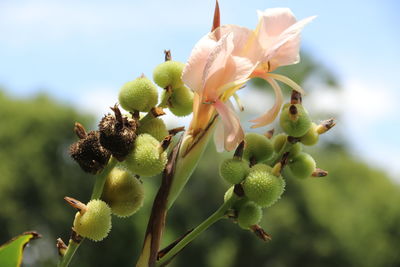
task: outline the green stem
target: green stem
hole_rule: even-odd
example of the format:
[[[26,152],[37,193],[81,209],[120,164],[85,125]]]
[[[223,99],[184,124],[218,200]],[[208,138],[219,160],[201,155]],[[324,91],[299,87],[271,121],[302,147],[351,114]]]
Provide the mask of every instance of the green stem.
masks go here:
[[[227,201],[215,212],[209,217],[199,225],[191,232],[187,235],[160,259],[156,264],[157,267],[162,266],[167,263],[180,251],[188,244],[192,241],[203,232],[216,222],[225,217],[226,212],[231,208],[233,203],[234,203],[238,197],[234,196]]]
[[[107,176],[117,163],[117,161],[113,158],[111,158],[109,162],[105,168],[100,174],[96,176],[95,184],[92,191],[91,200],[94,199],[99,199],[101,196],[103,189]],[[58,267],[67,267],[69,264],[76,251],[79,247],[82,242],[83,242],[84,238],[83,238],[78,242],[73,239],[70,239],[68,245],[67,249],[64,255],[60,260]]]
[[[58,265],[58,267],[67,267],[69,264],[76,251],[80,245],[80,244],[83,240],[82,239],[79,243],[71,239],[69,241],[68,247],[66,251],[64,256],[61,259]]]
[[[273,166],[280,161],[284,153],[289,152],[292,147],[294,145],[287,140],[285,140],[285,142],[280,151],[279,152],[274,154],[271,159],[268,159],[267,162],[268,165]]]

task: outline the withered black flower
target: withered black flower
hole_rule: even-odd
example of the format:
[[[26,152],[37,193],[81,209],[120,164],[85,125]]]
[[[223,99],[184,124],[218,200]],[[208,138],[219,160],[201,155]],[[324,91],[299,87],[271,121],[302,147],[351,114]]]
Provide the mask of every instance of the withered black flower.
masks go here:
[[[100,140],[101,145],[105,148],[109,150],[113,156],[119,161],[123,161],[133,148],[136,134],[137,123],[135,119],[132,119],[122,115],[117,105],[111,108],[115,115],[109,114],[103,117],[99,124]]]
[[[108,150],[101,146],[99,139],[100,135],[98,131],[92,131],[87,134],[82,125],[76,122],[75,127],[75,131],[80,139],[80,140],[70,146],[69,152],[71,156],[80,166],[84,171],[92,174],[96,174],[104,168],[107,164],[111,155],[111,154]]]

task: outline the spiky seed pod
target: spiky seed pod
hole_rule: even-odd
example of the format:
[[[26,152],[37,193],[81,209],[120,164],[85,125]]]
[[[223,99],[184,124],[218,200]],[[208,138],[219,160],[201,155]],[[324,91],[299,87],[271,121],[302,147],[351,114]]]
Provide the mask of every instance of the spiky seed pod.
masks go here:
[[[283,147],[283,146],[287,140],[287,134],[283,133],[281,133],[279,134],[274,136],[272,140],[273,147],[275,152],[278,153],[280,152]]]
[[[314,171],[316,167],[316,163],[314,159],[309,154],[302,152],[301,152],[290,160],[288,166],[290,170],[290,171],[293,175],[294,176],[298,178],[303,179],[310,177]]]
[[[232,207],[236,210],[238,210],[241,206],[242,205],[248,201],[248,198],[244,196],[244,197],[239,198],[233,205]],[[232,186],[225,192],[224,197],[224,202],[228,201],[232,196],[232,195],[234,192],[234,186]]]
[[[169,134],[165,124],[163,120],[159,118],[155,118],[147,120],[143,121],[140,121],[140,126],[138,127],[137,134],[142,134],[146,133],[151,135],[152,136],[160,142]]]
[[[125,83],[121,89],[119,95],[119,102],[122,107],[126,110],[132,112],[138,111],[147,112],[158,103],[158,94],[157,87],[146,77],[142,76],[132,81]]]
[[[311,120],[307,112],[304,107],[300,104],[285,104],[282,110],[280,118],[280,125],[285,132],[289,135],[295,137],[300,137],[307,133],[307,132],[311,126]]]
[[[184,63],[175,61],[165,61],[157,66],[154,70],[153,73],[153,79],[156,84],[162,88],[166,88],[167,86],[171,86],[172,88],[176,88],[182,86],[183,84],[182,80],[181,79],[182,72],[185,65]]]
[[[255,133],[247,133],[245,136],[245,147],[244,151],[243,158],[251,162],[253,161],[260,162],[264,161],[271,157],[273,150],[272,144],[270,139],[263,135]]]
[[[259,206],[255,203],[251,201],[248,201],[242,205],[241,206],[238,212],[238,216],[237,221],[240,227],[244,229],[249,229],[250,226],[257,224],[261,220],[262,216],[262,211],[260,206]]]
[[[128,172],[122,169],[114,168],[107,177],[104,187],[102,195],[102,199],[111,207],[112,213],[120,217],[127,217],[132,215],[138,211],[143,204],[144,196],[144,188],[142,183],[138,179]]]
[[[170,97],[167,102],[170,110],[173,114],[180,117],[182,116],[186,116],[192,113],[193,107],[193,92],[188,88],[184,86],[180,86],[180,87],[173,88],[172,93]]]
[[[134,148],[132,152],[128,156],[125,162],[126,166],[132,173],[137,174],[141,176],[153,176],[162,172],[167,162],[167,155],[166,151],[162,151],[160,144],[155,138],[148,134],[141,134],[136,138]]]
[[[80,166],[84,171],[92,174],[96,174],[102,170],[107,164],[111,155],[111,153],[101,145],[99,140],[100,134],[96,131],[90,131],[86,136],[70,146],[69,151],[71,156]]]
[[[111,228],[111,209],[104,201],[97,199],[90,201],[86,206],[86,210],[84,211],[77,212],[73,225],[74,230],[80,235],[84,237],[88,238],[94,241],[100,241],[104,239],[108,234]]]
[[[316,144],[317,143],[319,139],[319,135],[317,131],[317,127],[319,127],[314,123],[313,122],[310,128],[305,135],[301,137],[300,141],[305,145],[311,146]]]
[[[299,154],[300,152],[301,154],[302,148],[302,144],[300,143],[297,143],[293,144],[293,145],[289,152],[290,152],[289,157],[293,157]]]
[[[134,141],[136,137],[136,127],[137,125],[135,120],[122,115],[120,111],[116,105],[112,110],[113,110],[116,116],[109,114],[103,117],[99,124],[100,140],[101,145],[105,148],[109,150],[114,157],[119,161],[123,161],[132,149],[133,149]]]
[[[273,175],[269,166],[262,164],[257,164],[251,168],[249,174],[246,178],[243,183],[243,187],[245,194],[249,199],[257,204],[262,207],[268,207],[275,203],[280,197],[284,191],[285,183],[282,177]]]
[[[234,158],[235,159],[227,159],[222,162],[219,169],[220,176],[224,179],[229,183],[233,184],[237,184],[241,182],[247,175],[249,171],[249,163],[243,160]]]

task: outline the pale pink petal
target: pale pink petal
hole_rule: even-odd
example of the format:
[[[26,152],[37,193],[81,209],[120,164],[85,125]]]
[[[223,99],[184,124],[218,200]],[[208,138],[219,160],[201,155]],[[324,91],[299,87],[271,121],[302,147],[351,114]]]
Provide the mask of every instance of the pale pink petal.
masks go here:
[[[182,74],[182,79],[185,84],[194,91],[200,93],[203,88],[203,82],[202,78],[203,72],[207,62],[208,57],[211,52],[215,47],[217,43],[213,36],[213,35],[208,34],[202,38],[194,47]]]
[[[254,125],[250,127],[252,128],[256,128],[264,126],[273,122],[279,113],[280,110],[283,103],[283,97],[281,89],[276,81],[272,79],[265,75],[260,75],[259,77],[264,79],[271,84],[275,94],[275,102],[273,107],[264,114],[258,118],[252,120],[249,122],[257,123]]]
[[[206,65],[204,66],[204,70],[202,74],[202,83],[204,92],[204,96],[207,101],[213,101],[219,96],[215,93],[219,85],[221,85],[221,81],[227,67],[227,62],[231,56],[231,54],[234,48],[233,39],[233,33],[228,33],[219,40],[214,48],[209,55],[207,59]]]
[[[315,18],[314,16],[302,20],[294,24],[281,33],[279,37],[275,39],[272,45],[266,52],[265,57],[263,61],[270,61],[270,72],[280,66],[290,65],[298,63],[300,59],[299,55],[300,43],[300,35],[303,28]]]
[[[224,144],[225,150],[229,151],[234,150],[237,146],[244,138],[244,133],[240,123],[239,119],[233,110],[226,104],[218,100],[213,104],[219,114],[220,115],[224,130]]]
[[[224,150],[224,127],[220,117],[219,120],[218,120],[214,134],[214,141],[217,152],[223,152]]]
[[[260,40],[264,42],[268,42],[268,39],[275,36],[279,36],[282,32],[295,23],[297,22],[295,17],[289,8],[271,8],[264,11],[257,11],[259,19],[259,23],[257,29]]]
[[[231,32],[233,33],[233,37],[234,49],[232,52],[233,56],[245,57],[249,60],[255,64],[261,59],[262,54],[259,53],[262,49],[258,41],[258,37],[253,30],[235,25],[222,25],[221,28],[221,32],[224,34]]]

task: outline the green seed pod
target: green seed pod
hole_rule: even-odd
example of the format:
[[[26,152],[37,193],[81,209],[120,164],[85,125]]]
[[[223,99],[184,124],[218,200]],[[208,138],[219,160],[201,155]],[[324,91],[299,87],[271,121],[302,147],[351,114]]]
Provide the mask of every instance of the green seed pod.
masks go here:
[[[271,141],[265,136],[260,134],[254,133],[247,133],[245,136],[245,147],[244,151],[243,158],[251,162],[253,159],[257,162],[261,162],[266,160],[271,157],[272,153],[273,153],[273,149]]]
[[[241,206],[239,210],[238,215],[237,221],[240,227],[244,229],[249,229],[250,226],[257,224],[261,220],[262,216],[262,211],[260,206],[259,206],[255,203],[251,201],[248,201],[242,205]]]
[[[317,143],[319,139],[319,135],[317,131],[317,125],[314,123],[313,122],[310,128],[305,135],[301,137],[300,141],[305,145],[311,146],[316,144]]]
[[[120,91],[119,96],[119,102],[122,107],[126,110],[132,112],[137,111],[148,112],[153,107],[157,104],[158,98],[158,93],[157,88],[150,80],[145,77],[140,77],[132,81],[128,82],[124,84]]]
[[[100,241],[104,239],[108,234],[111,228],[111,209],[104,201],[97,199],[90,201],[86,206],[87,210],[76,213],[75,219],[73,223],[73,228],[78,234],[82,236],[90,239],[94,241]]]
[[[250,169],[247,161],[233,158],[235,159],[227,159],[222,162],[219,169],[220,176],[224,179],[229,183],[233,184],[237,184],[241,182],[247,175]]]
[[[307,132],[311,126],[311,121],[309,116],[307,112],[301,104],[289,104],[284,106],[281,113],[280,120],[280,125],[285,132],[289,135],[295,137],[300,137],[307,133]]]
[[[110,205],[112,213],[120,217],[127,217],[132,215],[140,209],[143,204],[144,196],[144,189],[142,183],[138,179],[128,172],[118,168],[114,168],[107,177],[104,187],[102,195],[102,199]]]
[[[154,69],[153,74],[153,79],[156,84],[162,88],[166,88],[167,86],[171,86],[172,88],[176,88],[182,86],[183,84],[182,80],[181,79],[182,72],[185,65],[184,63],[175,61],[167,61],[160,64]]]
[[[276,135],[275,135],[272,140],[273,147],[275,152],[278,153],[279,153],[283,146],[287,140],[287,135],[283,133],[280,134]]]
[[[168,131],[165,124],[163,120],[159,118],[155,118],[148,120],[144,121],[140,121],[140,125],[137,131],[137,134],[141,134],[145,133],[149,134],[159,141],[160,142],[168,135]]]
[[[288,166],[290,170],[291,173],[296,177],[302,179],[310,177],[311,175],[314,171],[316,167],[316,164],[314,159],[309,154],[302,152],[301,152],[290,160]]]
[[[186,116],[192,113],[193,107],[193,92],[188,88],[184,86],[182,86],[173,89],[171,97],[169,99],[169,108],[172,113],[177,116]]]
[[[285,182],[282,177],[278,177],[272,174],[269,166],[262,164],[257,164],[251,168],[249,174],[243,183],[243,187],[245,194],[249,199],[257,204],[262,207],[268,207],[275,203],[279,199],[283,192],[285,186]]]
[[[290,150],[290,157],[293,157],[297,155],[302,151],[302,147],[301,143],[295,143]]]
[[[167,162],[167,155],[166,151],[160,151],[160,144],[155,138],[148,134],[142,134],[137,137],[135,141],[135,145],[133,150],[128,156],[125,162],[127,167],[132,173],[137,174],[141,176],[153,176],[162,172]]]
[[[237,210],[241,208],[240,207],[245,203],[248,202],[248,198],[244,196],[245,197],[240,198],[234,203],[232,207]],[[224,197],[224,202],[225,202],[231,198],[233,193],[234,193],[234,186],[232,186],[225,192]]]

